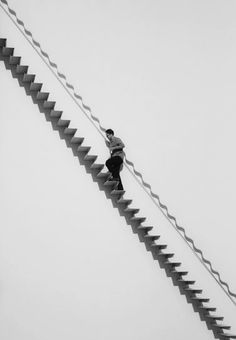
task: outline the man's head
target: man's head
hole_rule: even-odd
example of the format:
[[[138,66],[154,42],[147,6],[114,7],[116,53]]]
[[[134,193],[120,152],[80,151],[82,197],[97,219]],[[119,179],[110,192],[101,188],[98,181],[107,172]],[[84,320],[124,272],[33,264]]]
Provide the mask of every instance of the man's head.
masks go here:
[[[108,129],[104,132],[106,132],[106,135],[109,140],[112,140],[113,135],[114,137],[114,131],[112,129]]]

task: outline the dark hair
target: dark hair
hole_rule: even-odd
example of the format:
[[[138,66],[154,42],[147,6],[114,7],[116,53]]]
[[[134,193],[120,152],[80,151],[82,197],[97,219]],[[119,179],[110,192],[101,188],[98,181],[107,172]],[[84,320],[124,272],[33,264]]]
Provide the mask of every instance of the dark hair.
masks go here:
[[[110,134],[114,135],[114,131],[112,129],[108,129],[104,132],[106,132],[106,134]]]

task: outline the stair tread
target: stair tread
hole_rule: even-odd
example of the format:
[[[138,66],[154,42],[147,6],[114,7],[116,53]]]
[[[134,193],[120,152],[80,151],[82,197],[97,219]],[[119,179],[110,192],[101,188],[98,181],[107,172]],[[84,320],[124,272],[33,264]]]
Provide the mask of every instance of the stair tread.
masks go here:
[[[71,139],[71,143],[76,144],[82,144],[84,140],[84,138],[82,137],[74,137]]]
[[[218,322],[217,326],[222,327],[220,326],[225,327],[232,327],[228,325],[227,325],[222,322]]]
[[[236,335],[231,334],[227,333],[219,333],[225,337],[231,339],[229,338],[233,339],[236,339]]]
[[[136,229],[140,230],[147,231],[147,232],[152,230],[153,228],[153,226],[140,226]]]
[[[109,175],[107,173],[101,172],[96,176],[99,178],[108,178]]]
[[[132,217],[131,220],[136,221],[144,221],[147,219],[144,217]]]
[[[192,280],[188,280],[178,279],[177,281],[181,283],[186,283],[184,284],[192,285],[196,283],[196,281]]]
[[[119,182],[115,181],[107,181],[103,184],[108,187],[111,186],[117,186],[117,183]]]
[[[90,151],[91,147],[87,146],[79,146],[78,149],[78,151],[83,152],[85,152]]]
[[[91,165],[91,168],[98,169],[103,169],[104,168],[104,164],[101,164],[95,163]]]
[[[126,199],[122,198],[118,200],[117,203],[123,203],[128,204],[128,205],[132,203],[132,200],[130,199]]]
[[[58,127],[59,126],[65,127],[66,125],[67,129],[70,123],[70,120],[59,119],[57,123]],[[44,102],[44,104],[48,105],[45,103],[49,103],[50,102]]]
[[[210,311],[216,311],[216,307],[204,306],[200,306],[199,308],[203,310]]]
[[[152,235],[146,234],[148,235],[144,235],[144,238],[148,239],[155,240],[159,239],[161,237],[158,235]]]
[[[209,298],[197,297],[193,297],[190,299],[200,301],[204,301],[207,302],[211,300]]]
[[[111,194],[111,195],[116,196],[120,195],[123,196],[125,192],[124,190],[118,190],[116,189],[112,191]]]
[[[160,249],[166,249],[167,247],[167,245],[165,244],[158,244],[155,243],[151,244],[151,248],[152,247]]]
[[[65,134],[72,134],[70,135],[74,134],[73,135],[77,132],[77,129],[73,128],[71,128],[67,127],[64,131]]]
[[[159,253],[159,256],[161,256],[165,257],[170,258],[174,256],[174,253],[167,253],[161,252],[163,253]]]
[[[225,318],[222,316],[210,315],[206,315],[204,316],[210,319],[222,320]]]
[[[164,264],[175,267],[181,266],[181,262],[175,262],[165,261]]]
[[[130,208],[128,207],[123,210],[126,212],[137,213],[141,210],[140,209],[136,208]]]
[[[188,271],[178,271],[174,269],[170,272],[180,275],[184,275],[184,276],[188,274]]]
[[[96,155],[87,155],[89,154],[85,155],[84,159],[87,160],[94,160],[95,161],[96,160],[98,156]]]

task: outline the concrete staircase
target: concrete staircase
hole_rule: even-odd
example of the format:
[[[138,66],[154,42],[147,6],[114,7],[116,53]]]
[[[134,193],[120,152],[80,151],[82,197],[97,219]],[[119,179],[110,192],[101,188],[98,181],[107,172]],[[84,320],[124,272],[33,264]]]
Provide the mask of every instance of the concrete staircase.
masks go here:
[[[173,260],[174,254],[167,251],[167,245],[160,242],[160,235],[153,235],[151,232],[154,227],[143,225],[147,218],[138,216],[139,209],[130,207],[132,200],[124,198],[125,191],[116,190],[116,182],[108,180],[109,173],[103,172],[104,165],[96,163],[97,156],[89,154],[91,147],[84,145],[84,137],[77,137],[77,129],[70,126],[70,121],[63,119],[63,112],[55,109],[55,102],[49,100],[49,93],[41,91],[43,84],[35,82],[36,75],[28,73],[28,66],[21,65],[21,57],[14,55],[14,49],[6,46],[6,39],[0,39],[0,60],[4,62],[6,69],[10,70],[13,77],[17,79],[20,86],[24,87],[27,95],[31,96],[34,104],[38,105],[39,109],[45,116],[46,120],[51,122],[53,128],[59,132],[61,138],[65,140],[67,147],[71,148],[72,152],[79,160],[80,164],[84,166],[89,174],[90,173],[93,179],[104,192],[107,198],[112,200],[113,206],[119,210],[120,215],[124,217],[128,225],[130,225],[133,231],[138,237],[140,241],[144,243],[147,250],[151,252],[154,260],[157,260],[161,268],[165,270],[167,276],[171,278],[175,286],[178,286],[180,293],[186,297],[188,303],[191,303],[195,312],[199,313],[200,319],[206,323],[208,329],[212,331],[215,337],[221,340],[230,339],[236,339],[236,335],[226,333],[231,327],[222,323],[223,317],[215,315],[216,308],[208,305],[210,299],[202,296],[202,290],[195,287],[195,281],[184,278],[189,273],[180,269],[181,263]]]

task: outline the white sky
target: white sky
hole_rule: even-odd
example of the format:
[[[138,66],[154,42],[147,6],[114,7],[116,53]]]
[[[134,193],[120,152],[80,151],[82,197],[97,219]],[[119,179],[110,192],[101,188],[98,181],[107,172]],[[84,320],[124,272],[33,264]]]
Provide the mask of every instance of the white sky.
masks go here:
[[[236,136],[235,132],[236,48],[236,2],[231,0],[177,1],[144,0],[132,1],[62,1],[12,0],[8,3],[17,13],[39,42],[79,91],[87,104],[91,106],[94,114],[100,118],[103,126],[113,128],[126,144],[127,157],[132,160],[153,188],[160,196],[197,244],[207,255],[234,291],[236,290],[235,263],[235,224],[234,213],[235,209],[236,169],[235,154]],[[4,34],[4,22],[8,20],[1,10],[0,29]]]

